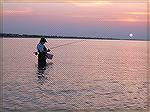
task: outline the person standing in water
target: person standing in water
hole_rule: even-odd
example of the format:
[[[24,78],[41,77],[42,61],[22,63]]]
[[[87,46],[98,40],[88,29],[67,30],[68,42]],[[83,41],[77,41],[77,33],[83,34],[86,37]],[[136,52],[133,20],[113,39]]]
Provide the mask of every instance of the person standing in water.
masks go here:
[[[48,41],[46,39],[42,37],[40,41],[37,46],[38,54],[38,69],[44,70],[45,68],[46,70],[46,56],[47,52],[50,52],[50,50],[46,48],[44,44],[46,44],[44,43]]]

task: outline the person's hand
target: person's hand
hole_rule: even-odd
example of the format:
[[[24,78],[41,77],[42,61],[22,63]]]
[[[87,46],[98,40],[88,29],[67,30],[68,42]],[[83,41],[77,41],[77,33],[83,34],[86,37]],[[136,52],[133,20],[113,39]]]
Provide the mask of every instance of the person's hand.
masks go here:
[[[50,49],[48,49],[47,52],[50,52]]]

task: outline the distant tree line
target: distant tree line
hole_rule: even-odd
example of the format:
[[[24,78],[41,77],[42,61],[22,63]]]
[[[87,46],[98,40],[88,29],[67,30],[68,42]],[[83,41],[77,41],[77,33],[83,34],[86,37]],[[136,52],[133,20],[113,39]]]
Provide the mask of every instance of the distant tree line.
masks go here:
[[[4,33],[0,33],[0,37],[7,37],[7,38],[11,37],[12,39],[12,37],[17,38],[38,38],[44,35],[35,35],[21,34],[16,34]]]
[[[4,33],[0,33],[0,37],[7,38],[39,38],[43,37],[48,38],[66,38],[70,39],[68,38],[75,39],[114,39],[112,38],[105,38],[93,37],[89,37],[79,36],[81,37],[73,36],[60,36],[54,35],[50,36],[44,35],[34,35],[22,34],[18,34]]]

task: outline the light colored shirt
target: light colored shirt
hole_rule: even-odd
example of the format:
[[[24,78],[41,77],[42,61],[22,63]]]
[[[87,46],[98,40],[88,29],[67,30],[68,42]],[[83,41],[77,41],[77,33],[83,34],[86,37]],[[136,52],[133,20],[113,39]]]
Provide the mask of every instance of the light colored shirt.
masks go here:
[[[44,50],[44,45],[40,43],[37,45],[37,49],[39,52],[43,52]]]

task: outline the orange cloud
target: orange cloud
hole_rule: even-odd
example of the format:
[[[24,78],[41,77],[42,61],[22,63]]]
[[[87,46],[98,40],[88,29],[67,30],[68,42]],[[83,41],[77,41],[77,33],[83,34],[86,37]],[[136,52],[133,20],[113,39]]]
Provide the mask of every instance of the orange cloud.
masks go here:
[[[1,0],[4,2],[24,2],[22,3],[29,2],[27,3],[32,2],[32,3],[35,2],[61,2],[59,3],[71,1],[74,2],[84,2],[93,1],[98,2],[96,1],[101,1],[104,2],[102,1],[106,2],[104,1],[112,2],[126,2],[124,3],[129,2],[136,2],[134,3],[138,2],[136,3],[141,2],[147,2],[147,0]]]
[[[73,3],[71,4],[81,7],[93,7],[101,5],[111,5],[112,3],[108,1],[85,1],[87,2],[83,1],[69,1],[69,3]]]
[[[131,18],[127,18],[125,19],[118,19],[118,21],[127,22],[147,22],[147,20],[145,19],[139,19]]]
[[[146,12],[129,12],[129,14],[134,15],[145,15],[150,14],[150,13]]]
[[[105,19],[102,21],[113,22],[127,22],[134,23],[147,22],[147,20],[146,19],[142,19],[130,18],[121,18],[119,19]]]
[[[30,9],[6,9],[8,10],[4,10],[3,13],[3,14],[10,15],[15,15],[24,14],[28,14],[32,12],[32,10]]]
[[[128,16],[122,17],[124,16],[121,17],[117,16],[119,17],[115,16],[117,17],[105,16],[106,17],[102,16],[104,17],[96,15],[92,16],[88,15],[75,15],[71,17],[76,18],[77,18],[90,21],[94,21],[97,20],[95,21],[108,22],[147,22],[147,18],[143,18],[131,17],[126,17]]]

